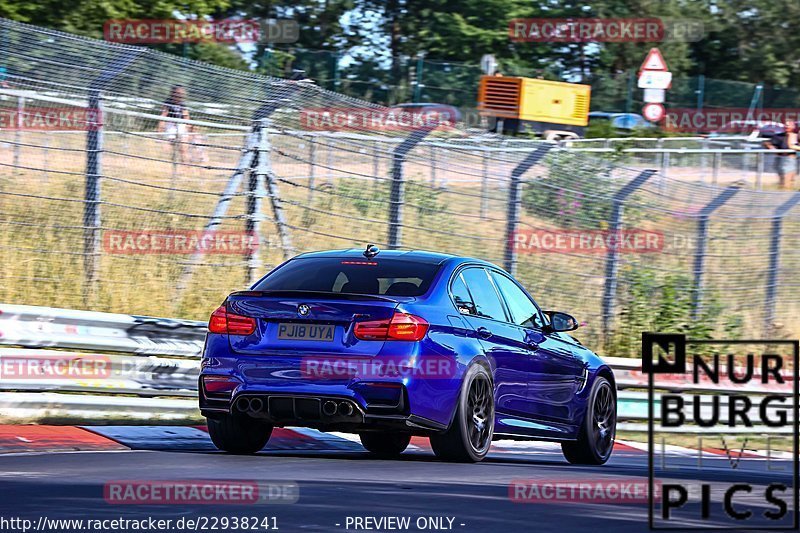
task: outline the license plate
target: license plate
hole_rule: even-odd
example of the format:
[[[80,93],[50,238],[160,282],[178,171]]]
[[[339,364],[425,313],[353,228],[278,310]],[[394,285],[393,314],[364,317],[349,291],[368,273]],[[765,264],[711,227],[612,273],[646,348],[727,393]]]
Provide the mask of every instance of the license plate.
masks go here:
[[[278,339],[283,340],[300,340],[323,341],[334,341],[334,325],[307,324],[291,323],[278,323]]]

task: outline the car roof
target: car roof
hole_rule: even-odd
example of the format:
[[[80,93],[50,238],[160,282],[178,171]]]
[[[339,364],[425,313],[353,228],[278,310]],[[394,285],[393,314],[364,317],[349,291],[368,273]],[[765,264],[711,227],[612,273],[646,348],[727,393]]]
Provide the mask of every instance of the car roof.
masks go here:
[[[452,262],[456,263],[471,262],[494,266],[490,263],[483,260],[443,253],[423,250],[381,250],[376,258],[379,259],[399,259],[431,264],[441,264],[445,262]],[[304,253],[295,257],[298,258],[312,258],[321,257],[349,259],[358,258],[364,258],[364,248],[354,248],[352,249],[330,250]]]

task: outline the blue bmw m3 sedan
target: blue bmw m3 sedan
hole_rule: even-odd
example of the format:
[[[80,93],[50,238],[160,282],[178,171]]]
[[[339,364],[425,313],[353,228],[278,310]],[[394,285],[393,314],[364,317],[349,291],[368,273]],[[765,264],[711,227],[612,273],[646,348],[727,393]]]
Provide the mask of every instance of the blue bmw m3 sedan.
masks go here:
[[[566,459],[571,463],[602,464],[609,459],[614,445],[616,421],[616,386],[612,371],[600,358],[567,333],[579,327],[577,321],[566,313],[542,310],[527,291],[508,273],[487,261],[423,251],[381,251],[372,244],[365,250],[328,251],[302,254],[275,268],[246,291],[232,293],[211,316],[202,361],[198,399],[212,439],[217,448],[232,453],[254,453],[266,446],[274,427],[293,426],[357,433],[366,449],[385,458],[402,453],[413,435],[428,436],[434,453],[442,460],[472,462],[485,458],[493,439],[547,440],[560,442]]]

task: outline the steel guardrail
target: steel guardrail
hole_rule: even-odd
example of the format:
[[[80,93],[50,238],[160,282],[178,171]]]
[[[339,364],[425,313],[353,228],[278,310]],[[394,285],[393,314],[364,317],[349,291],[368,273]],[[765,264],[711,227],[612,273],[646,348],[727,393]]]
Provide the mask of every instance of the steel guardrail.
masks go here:
[[[199,321],[31,306],[0,304],[0,367],[0,412],[5,418],[28,420],[46,418],[129,418],[145,420],[168,420],[200,417],[196,402],[199,359],[206,333],[206,323]],[[640,431],[647,429],[648,398],[647,394],[648,376],[642,372],[639,359],[604,357],[615,373],[618,391],[618,410],[621,429]],[[658,390],[666,392],[705,392],[792,395],[792,382],[780,388],[755,384],[744,387],[720,387],[714,384],[692,384],[683,376],[659,376]],[[43,378],[26,372],[25,364],[46,364],[50,358],[76,363],[93,361],[103,374],[95,378],[84,375]],[[759,426],[757,431],[765,433],[782,433],[782,429]],[[710,404],[704,400],[701,411],[704,416],[709,415]],[[681,432],[690,433],[703,428],[680,428]],[[655,403],[660,403],[660,393],[655,393]]]

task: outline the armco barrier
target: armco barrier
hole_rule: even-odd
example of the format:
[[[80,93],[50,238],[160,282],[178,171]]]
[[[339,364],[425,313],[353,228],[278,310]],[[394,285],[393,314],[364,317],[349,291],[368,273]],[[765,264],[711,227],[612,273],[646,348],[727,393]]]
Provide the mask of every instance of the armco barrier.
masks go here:
[[[197,358],[201,352],[206,330],[205,322],[131,315],[104,313],[32,306],[0,304],[0,343],[35,348],[49,348],[91,350],[137,354],[166,355]]]
[[[196,321],[29,306],[0,304],[0,345],[8,346],[0,349],[0,416],[9,419],[30,420],[54,418],[93,420],[116,418],[150,421],[199,418],[196,400],[198,362],[206,331],[206,323]],[[618,387],[619,429],[647,431],[647,376],[642,373],[639,359],[604,357],[605,361],[614,369]],[[25,362],[40,364],[56,355],[62,360],[80,361],[99,357],[103,376],[71,375],[45,379],[37,375],[25,375]],[[709,390],[720,392],[719,386],[691,384],[674,377],[661,389],[670,391]],[[748,394],[791,394],[791,384],[784,389],[767,389],[759,385],[748,386]],[[781,433],[780,429],[761,427],[759,431],[765,433]],[[721,392],[744,392],[742,387]],[[693,433],[693,428],[681,428],[682,432]]]

